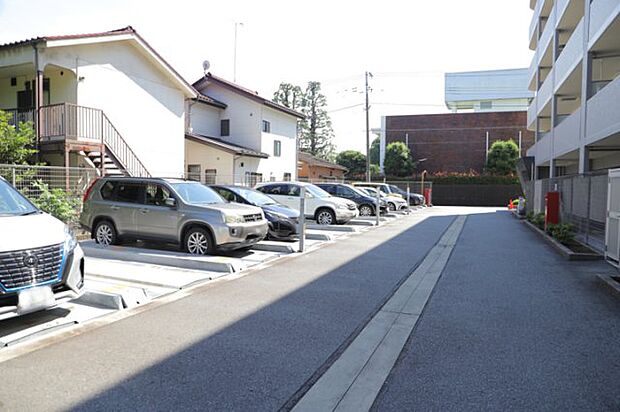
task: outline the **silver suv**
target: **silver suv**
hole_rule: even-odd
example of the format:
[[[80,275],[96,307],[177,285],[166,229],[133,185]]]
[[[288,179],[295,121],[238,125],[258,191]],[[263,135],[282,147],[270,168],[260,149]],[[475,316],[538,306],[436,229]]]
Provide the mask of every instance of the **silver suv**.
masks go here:
[[[107,177],[94,182],[84,196],[83,211],[80,218],[81,225],[90,232],[97,243],[104,245],[116,244],[119,240],[126,238],[178,243],[190,254],[210,254],[218,250],[248,249],[267,235],[268,225],[261,209],[257,207],[227,202],[213,190],[197,182],[179,179]]]

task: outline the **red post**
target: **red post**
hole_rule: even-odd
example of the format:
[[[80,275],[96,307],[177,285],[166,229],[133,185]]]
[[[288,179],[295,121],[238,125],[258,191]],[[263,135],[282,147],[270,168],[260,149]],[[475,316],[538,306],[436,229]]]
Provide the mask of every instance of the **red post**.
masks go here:
[[[427,206],[432,206],[432,188],[424,188],[423,191],[423,195]]]
[[[549,224],[559,224],[560,202],[560,193],[556,191],[548,192],[545,197],[545,228],[546,230]]]

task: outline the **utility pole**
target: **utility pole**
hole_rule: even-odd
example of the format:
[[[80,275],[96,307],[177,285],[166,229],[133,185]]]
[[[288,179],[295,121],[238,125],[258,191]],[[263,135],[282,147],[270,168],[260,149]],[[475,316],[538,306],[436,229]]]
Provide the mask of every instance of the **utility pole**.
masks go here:
[[[365,71],[365,100],[366,122],[366,174],[366,178],[367,182],[371,182],[370,167],[370,140],[369,117],[369,111],[370,107],[369,102],[369,93],[370,89],[369,84],[369,77],[372,78],[373,76],[371,72]]]
[[[236,82],[237,68],[237,36],[238,28],[239,24],[242,28],[243,27],[243,23],[241,23],[235,22],[234,43],[234,52],[233,73],[233,82]]]

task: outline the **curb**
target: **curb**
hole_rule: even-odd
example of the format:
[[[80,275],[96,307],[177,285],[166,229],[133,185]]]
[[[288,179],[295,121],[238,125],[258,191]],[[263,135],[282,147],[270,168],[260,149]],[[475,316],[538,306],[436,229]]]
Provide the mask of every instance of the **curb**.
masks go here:
[[[594,253],[585,253],[573,252],[567,247],[562,244],[546,234],[546,233],[526,220],[522,220],[523,225],[524,224],[541,237],[548,243],[565,259],[571,261],[588,261],[601,260],[604,258],[600,254]]]

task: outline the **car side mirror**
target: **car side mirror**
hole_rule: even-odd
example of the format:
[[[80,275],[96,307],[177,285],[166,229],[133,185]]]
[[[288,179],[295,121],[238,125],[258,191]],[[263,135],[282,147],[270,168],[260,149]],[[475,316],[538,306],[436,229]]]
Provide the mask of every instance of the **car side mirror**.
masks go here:
[[[306,198],[314,198],[313,194],[312,194],[308,192],[306,192],[305,195]]]
[[[166,206],[171,208],[176,207],[176,199],[174,198],[169,198],[165,199],[165,204]]]

